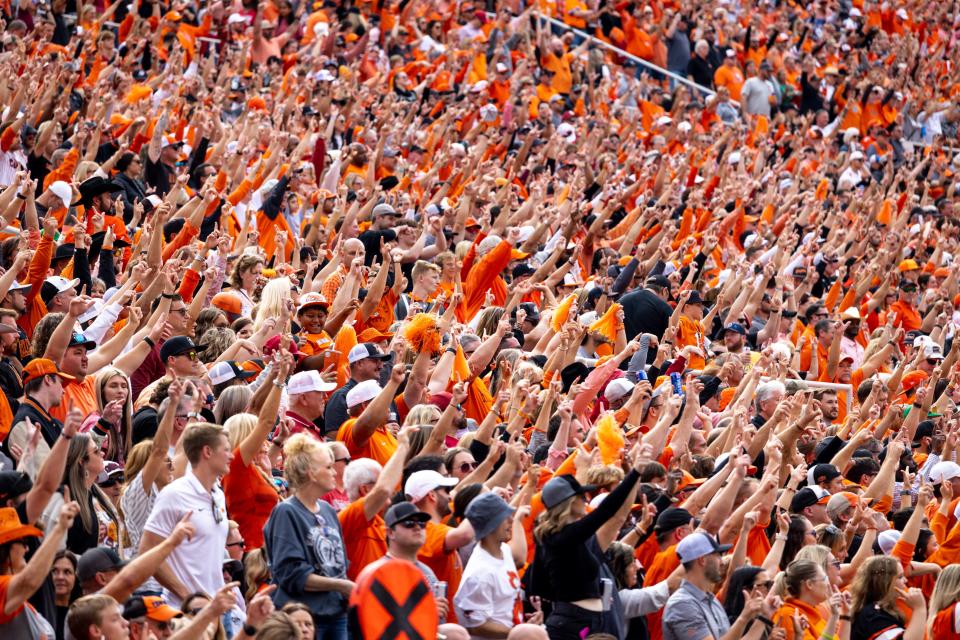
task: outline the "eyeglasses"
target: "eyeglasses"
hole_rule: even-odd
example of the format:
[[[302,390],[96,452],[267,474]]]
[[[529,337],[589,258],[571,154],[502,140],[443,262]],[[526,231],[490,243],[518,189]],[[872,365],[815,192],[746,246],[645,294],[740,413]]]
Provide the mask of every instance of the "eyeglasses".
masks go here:
[[[241,549],[245,549],[245,541],[243,540],[239,540],[239,541],[228,543],[224,546],[228,547],[240,547]]]
[[[186,316],[188,315],[188,311],[186,307],[182,307],[174,309],[172,307],[170,310],[171,313],[176,313],[181,315]]]
[[[427,522],[415,521],[404,521],[397,524],[397,526],[412,530],[415,529],[425,529],[427,525]]]
[[[459,465],[460,472],[465,473],[475,470],[479,464],[474,461],[472,462],[464,462]]]

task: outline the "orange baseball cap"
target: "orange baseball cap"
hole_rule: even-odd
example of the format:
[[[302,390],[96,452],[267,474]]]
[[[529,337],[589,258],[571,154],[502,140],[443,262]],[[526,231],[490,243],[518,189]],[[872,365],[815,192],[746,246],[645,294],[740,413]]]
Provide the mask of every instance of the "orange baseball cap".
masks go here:
[[[44,358],[39,358],[30,361],[23,369],[23,383],[25,384],[33,380],[46,375],[56,375],[67,382],[75,380],[75,377],[61,372],[57,366],[52,360]]]
[[[224,312],[238,316],[242,315],[242,304],[240,299],[234,294],[226,292],[220,292],[211,299],[211,304]]]
[[[898,268],[899,272],[904,272],[908,271],[919,270],[920,268],[918,264],[915,260],[911,259],[905,259],[899,263]]]
[[[362,331],[357,337],[358,343],[376,342],[381,341],[386,341],[392,338],[395,334],[388,332],[385,333],[371,327]]]
[[[158,622],[167,622],[182,615],[182,612],[172,607],[164,602],[163,598],[156,596],[133,597],[125,603],[123,615],[126,619],[131,620],[142,618],[146,618]]]

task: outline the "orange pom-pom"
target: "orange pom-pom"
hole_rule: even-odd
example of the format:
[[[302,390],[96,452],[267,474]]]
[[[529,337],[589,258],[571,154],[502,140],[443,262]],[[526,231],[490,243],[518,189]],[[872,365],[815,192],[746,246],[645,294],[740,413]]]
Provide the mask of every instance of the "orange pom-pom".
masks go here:
[[[569,317],[571,307],[576,297],[575,295],[571,294],[562,301],[560,303],[555,311],[551,320],[551,327],[554,332],[559,332],[563,326],[567,321]]]
[[[441,338],[436,315],[422,313],[414,316],[403,330],[403,335],[413,349],[419,353],[426,351],[432,354],[440,353],[441,347]]]

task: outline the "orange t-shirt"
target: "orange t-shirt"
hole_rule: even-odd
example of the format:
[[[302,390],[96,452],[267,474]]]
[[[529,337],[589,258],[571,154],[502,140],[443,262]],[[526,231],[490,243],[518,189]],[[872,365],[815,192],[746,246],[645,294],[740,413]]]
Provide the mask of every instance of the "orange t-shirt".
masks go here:
[[[96,381],[95,376],[87,375],[82,382],[74,382],[64,385],[64,394],[61,403],[48,411],[50,415],[63,423],[71,405],[80,410],[85,417],[98,410],[95,387]]]
[[[383,557],[387,551],[387,545],[385,533],[385,524],[382,517],[378,513],[371,521],[367,520],[364,511],[365,497],[361,497],[340,511],[338,516],[343,532],[343,537],[349,562],[347,574],[348,579],[355,580],[361,571],[370,564]]]
[[[730,94],[730,98],[735,101],[740,101],[741,97],[741,92],[744,81],[743,72],[737,67],[729,67],[722,65],[715,71],[714,80],[716,87],[726,87]]]
[[[453,605],[453,599],[458,589],[463,571],[460,555],[457,551],[447,552],[444,549],[446,535],[452,528],[444,524],[431,522],[427,523],[425,543],[419,552],[417,558],[431,568],[436,575],[438,580],[447,582],[447,598],[449,605],[449,611],[446,622],[457,623]]]
[[[960,603],[954,603],[938,612],[935,617],[932,623],[931,632],[932,637],[942,640],[956,640],[960,639],[960,625],[958,625],[958,607],[960,607]]]
[[[6,606],[6,603],[9,585],[13,577],[12,575],[0,575],[0,624],[5,624],[10,622],[16,618],[23,609],[23,606],[20,607],[10,615],[8,616],[3,613]]]
[[[245,465],[238,448],[233,450],[233,455],[228,473],[223,477],[222,482],[227,509],[231,519],[238,523],[240,533],[249,551],[263,546],[263,528],[274,508],[280,499],[278,492],[252,461],[250,465]]]
[[[385,425],[380,425],[364,445],[358,445],[353,438],[353,429],[356,419],[349,419],[341,425],[336,439],[344,443],[347,447],[353,459],[362,458],[370,458],[385,466],[397,449],[397,442],[395,437],[386,429]]]
[[[676,552],[676,545],[673,545],[655,555],[643,582],[645,587],[652,586],[664,581],[680,564],[679,557]],[[662,626],[663,609],[647,615],[647,624],[650,640],[661,640],[663,636]]]
[[[706,353],[706,346],[704,338],[704,330],[700,321],[689,318],[685,316],[681,316],[676,337],[678,349],[687,346],[694,346],[700,349],[702,353]],[[690,358],[688,364],[688,368],[702,370],[705,366],[705,361],[703,357],[693,354]]]

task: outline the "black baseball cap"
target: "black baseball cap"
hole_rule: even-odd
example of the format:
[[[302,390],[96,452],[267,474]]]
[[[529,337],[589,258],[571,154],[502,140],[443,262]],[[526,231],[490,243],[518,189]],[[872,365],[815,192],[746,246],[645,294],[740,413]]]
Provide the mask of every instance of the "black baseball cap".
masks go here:
[[[646,281],[645,286],[650,287],[654,287],[670,289],[670,282],[665,276],[661,275],[654,275],[649,277]]]
[[[111,548],[102,546],[89,549],[80,556],[77,567],[77,576],[81,583],[86,582],[94,578],[96,573],[122,569],[126,564],[119,556],[115,550]]]
[[[657,533],[663,533],[671,531],[688,524],[694,519],[691,513],[684,508],[674,507],[669,507],[660,513],[656,520],[655,529]]]
[[[160,349],[160,358],[165,364],[168,357],[180,355],[192,351],[200,352],[208,348],[204,345],[197,346],[191,338],[183,336],[177,336],[171,338],[164,342]]]
[[[408,501],[402,501],[390,507],[385,514],[384,522],[387,527],[391,528],[402,522],[408,521],[427,522],[430,520],[430,515],[425,512],[421,511],[412,503]]]

